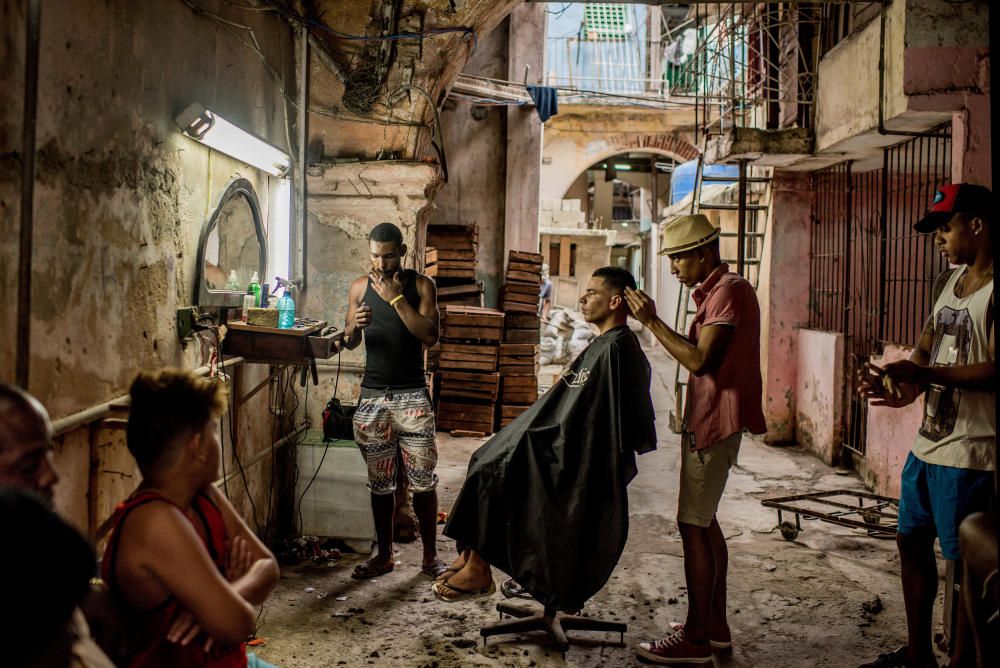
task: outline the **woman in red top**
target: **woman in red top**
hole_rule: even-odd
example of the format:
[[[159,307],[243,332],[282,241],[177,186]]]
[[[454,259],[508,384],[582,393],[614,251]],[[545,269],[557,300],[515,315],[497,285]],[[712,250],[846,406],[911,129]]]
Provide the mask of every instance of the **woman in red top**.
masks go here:
[[[254,630],[256,609],[278,583],[279,570],[274,556],[249,529],[225,497],[211,484],[217,478],[221,454],[218,417],[225,407],[225,389],[217,383],[180,370],[143,373],[133,382],[127,440],[144,478],[138,490],[117,508],[113,532],[102,562],[103,577],[128,613],[125,655],[120,664],[134,668],[160,666],[208,666],[214,668],[236,668],[249,665],[244,643]],[[251,654],[251,665],[266,666]]]

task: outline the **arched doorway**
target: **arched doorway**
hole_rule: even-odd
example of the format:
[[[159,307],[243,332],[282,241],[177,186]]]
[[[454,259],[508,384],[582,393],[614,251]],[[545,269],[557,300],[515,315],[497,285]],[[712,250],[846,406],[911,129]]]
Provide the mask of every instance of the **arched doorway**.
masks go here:
[[[662,151],[627,150],[608,154],[586,166],[566,188],[559,199],[543,200],[540,221],[542,252],[546,256],[555,290],[554,303],[569,307],[575,302],[591,273],[602,265],[616,265],[631,271],[640,285],[649,291],[655,272],[656,230],[662,209],[670,202],[671,173],[679,161],[675,156]]]

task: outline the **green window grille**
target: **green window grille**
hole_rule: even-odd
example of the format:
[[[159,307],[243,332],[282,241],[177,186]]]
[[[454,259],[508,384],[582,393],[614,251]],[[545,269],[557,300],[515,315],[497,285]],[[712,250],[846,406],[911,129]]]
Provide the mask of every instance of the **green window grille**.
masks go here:
[[[632,27],[629,23],[627,11],[629,5],[619,4],[587,3],[585,9],[583,31],[587,40],[595,40],[618,39],[626,37],[631,33]]]

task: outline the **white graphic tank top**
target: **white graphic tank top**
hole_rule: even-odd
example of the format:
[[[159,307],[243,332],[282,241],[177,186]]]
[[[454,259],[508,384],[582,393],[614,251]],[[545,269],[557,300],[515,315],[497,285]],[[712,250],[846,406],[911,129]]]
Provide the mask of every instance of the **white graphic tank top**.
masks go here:
[[[923,419],[913,449],[914,455],[928,463],[967,469],[989,471],[995,470],[995,427],[994,392],[963,390],[932,384],[926,391]],[[992,278],[974,293],[963,298],[956,296],[955,287],[968,268],[953,272],[934,306],[933,343],[930,358],[931,366],[969,365],[993,361],[989,348],[989,333],[986,328],[986,314],[993,292]]]

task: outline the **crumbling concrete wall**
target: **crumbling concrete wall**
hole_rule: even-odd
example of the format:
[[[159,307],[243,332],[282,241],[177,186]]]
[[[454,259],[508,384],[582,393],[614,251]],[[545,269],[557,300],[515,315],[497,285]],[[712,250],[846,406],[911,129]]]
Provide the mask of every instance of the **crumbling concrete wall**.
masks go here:
[[[885,43],[884,123],[888,130],[924,131],[949,121],[953,123],[953,180],[992,185],[988,23],[990,3],[983,1],[955,3],[944,0],[902,0],[887,5]],[[842,154],[841,159],[881,159],[880,148],[904,141],[907,137],[878,133],[880,22],[878,18],[825,54],[819,63],[816,114],[816,151]]]
[[[196,367],[203,361],[194,346],[184,350],[176,336],[175,309],[193,301],[196,247],[201,229],[221,191],[237,175],[249,179],[257,190],[266,216],[274,181],[262,173],[180,135],[172,118],[190,102],[202,102],[234,123],[287,150],[286,108],[279,86],[252,52],[216,23],[179,2],[111,4],[94,0],[42,7],[31,328],[30,391],[39,397],[57,419],[125,394],[137,370],[166,366]],[[60,506],[82,529],[91,529],[106,511],[88,511],[88,495],[94,495],[89,441],[104,442],[103,427],[83,427],[60,442],[57,459],[64,476],[59,491]],[[17,264],[15,214],[21,184],[10,185],[21,159],[19,103],[4,104],[0,122],[4,225],[1,269],[9,287],[17,285],[11,269]],[[239,12],[220,0],[201,3],[219,15],[252,27],[263,52],[294,95],[294,45],[288,25],[264,14]],[[24,3],[4,3],[2,85],[13,100],[22,100]],[[271,443],[270,420],[250,419],[250,414],[267,415],[267,392],[246,407],[238,432],[241,457],[248,458]],[[269,457],[245,472],[258,508],[265,504],[270,483]],[[118,447],[115,456],[102,462],[97,477],[134,475],[129,457]],[[4,330],[0,378],[13,381],[13,330]],[[16,299],[3,299],[3,328],[14,322]],[[237,507],[250,505],[237,488]],[[262,372],[247,370],[248,383]]]
[[[923,396],[909,406],[899,409],[884,407],[869,406],[867,420],[866,454],[857,464],[867,486],[877,494],[899,498],[901,474],[907,457],[912,447],[923,417]],[[893,362],[909,358],[913,351],[911,346],[890,344],[885,347],[882,357],[873,357],[872,362],[880,366]]]
[[[504,229],[507,169],[507,108],[497,106],[477,106],[465,101],[449,101],[441,113],[445,144],[449,162],[449,182],[443,186],[434,199],[434,205],[428,219],[429,224],[477,224],[479,229],[477,279],[484,281],[486,306],[496,307],[499,287],[503,280],[504,260]],[[503,80],[507,76],[508,59],[509,19],[504,21],[479,41],[477,52],[464,70],[466,74]]]
[[[329,164],[310,166],[308,186],[309,195],[308,246],[306,273],[307,289],[302,297],[300,307],[305,315],[324,320],[342,329],[345,325],[349,288],[352,281],[367,274],[371,265],[367,236],[372,227],[382,222],[392,222],[401,228],[408,252],[404,260],[405,268],[423,268],[423,236],[432,197],[441,183],[440,169],[422,162],[401,161]],[[306,405],[315,425],[326,403],[335,393],[344,400],[353,401],[358,397],[365,356],[364,345],[320,364],[320,386],[310,389]]]
[[[804,357],[795,347],[801,340],[796,331],[808,323],[809,275],[810,231],[813,193],[807,176],[777,172],[772,182],[772,203],[767,222],[768,228],[761,260],[758,293],[761,310],[761,347],[764,388],[763,406],[768,429],[765,439],[769,442],[791,441],[795,438],[797,407],[796,386],[800,373],[797,368]]]
[[[795,435],[800,445],[826,463],[831,465],[835,464],[840,454],[842,425],[844,376],[843,369],[844,337],[841,333],[802,329],[797,332],[797,360],[795,392]]]

